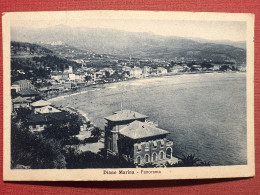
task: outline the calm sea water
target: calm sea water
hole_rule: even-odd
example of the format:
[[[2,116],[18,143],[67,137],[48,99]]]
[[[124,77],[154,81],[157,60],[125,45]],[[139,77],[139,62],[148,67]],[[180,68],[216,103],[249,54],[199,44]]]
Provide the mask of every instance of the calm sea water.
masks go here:
[[[247,163],[246,140],[246,73],[213,73],[209,74],[190,74],[130,81],[103,85],[98,88],[89,88],[82,92],[63,97],[55,98],[51,100],[56,106],[70,106],[87,113],[88,118],[98,126],[104,128],[104,117],[110,115],[114,111],[120,110],[122,101],[123,109],[133,110],[148,115],[150,120],[158,122],[160,128],[167,130],[171,133],[168,137],[174,141],[174,156],[180,156],[183,154],[193,154],[205,161],[211,161],[212,165],[238,165]]]

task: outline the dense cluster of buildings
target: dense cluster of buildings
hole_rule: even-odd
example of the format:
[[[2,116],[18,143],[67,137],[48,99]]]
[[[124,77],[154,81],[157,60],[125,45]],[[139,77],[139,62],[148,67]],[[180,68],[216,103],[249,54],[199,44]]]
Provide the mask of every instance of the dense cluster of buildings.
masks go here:
[[[67,122],[70,116],[69,116],[68,112],[65,112],[55,107],[49,102],[41,99],[39,94],[35,89],[30,80],[21,80],[13,83],[11,87],[12,103],[12,113],[15,113],[17,109],[22,108],[23,108],[27,109],[31,111],[30,115],[26,116],[26,121],[31,132],[38,132],[42,131],[47,127],[58,122]]]

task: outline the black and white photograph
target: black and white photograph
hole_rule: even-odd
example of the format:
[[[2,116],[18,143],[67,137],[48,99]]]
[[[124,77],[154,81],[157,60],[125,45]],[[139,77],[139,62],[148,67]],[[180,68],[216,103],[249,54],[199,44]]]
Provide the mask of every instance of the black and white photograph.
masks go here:
[[[4,79],[4,180],[134,180],[250,177],[254,176],[254,85],[253,73],[254,59],[254,15],[247,14],[134,11],[69,11],[65,12],[42,12],[6,13],[3,17]]]

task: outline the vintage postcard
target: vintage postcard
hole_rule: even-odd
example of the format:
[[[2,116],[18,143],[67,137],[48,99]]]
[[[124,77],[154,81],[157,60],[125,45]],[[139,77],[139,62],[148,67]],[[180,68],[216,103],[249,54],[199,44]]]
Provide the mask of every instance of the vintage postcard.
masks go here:
[[[217,178],[238,177],[253,177],[255,173],[254,142],[254,14],[132,11],[66,11],[62,12],[20,12],[3,14],[4,118],[4,181],[40,181],[141,180]]]

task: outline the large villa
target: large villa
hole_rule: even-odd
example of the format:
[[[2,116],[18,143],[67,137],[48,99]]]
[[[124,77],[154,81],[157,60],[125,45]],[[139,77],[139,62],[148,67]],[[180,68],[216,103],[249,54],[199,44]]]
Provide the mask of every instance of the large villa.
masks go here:
[[[167,140],[168,131],[159,128],[152,124],[147,121],[148,116],[133,111],[127,110],[121,110],[109,116],[105,117],[106,122],[105,127],[105,148],[107,152],[107,155],[118,155],[123,157],[128,160],[137,165],[144,165],[150,163],[157,165],[168,163],[175,163],[179,160],[172,156],[173,148],[173,141]]]

